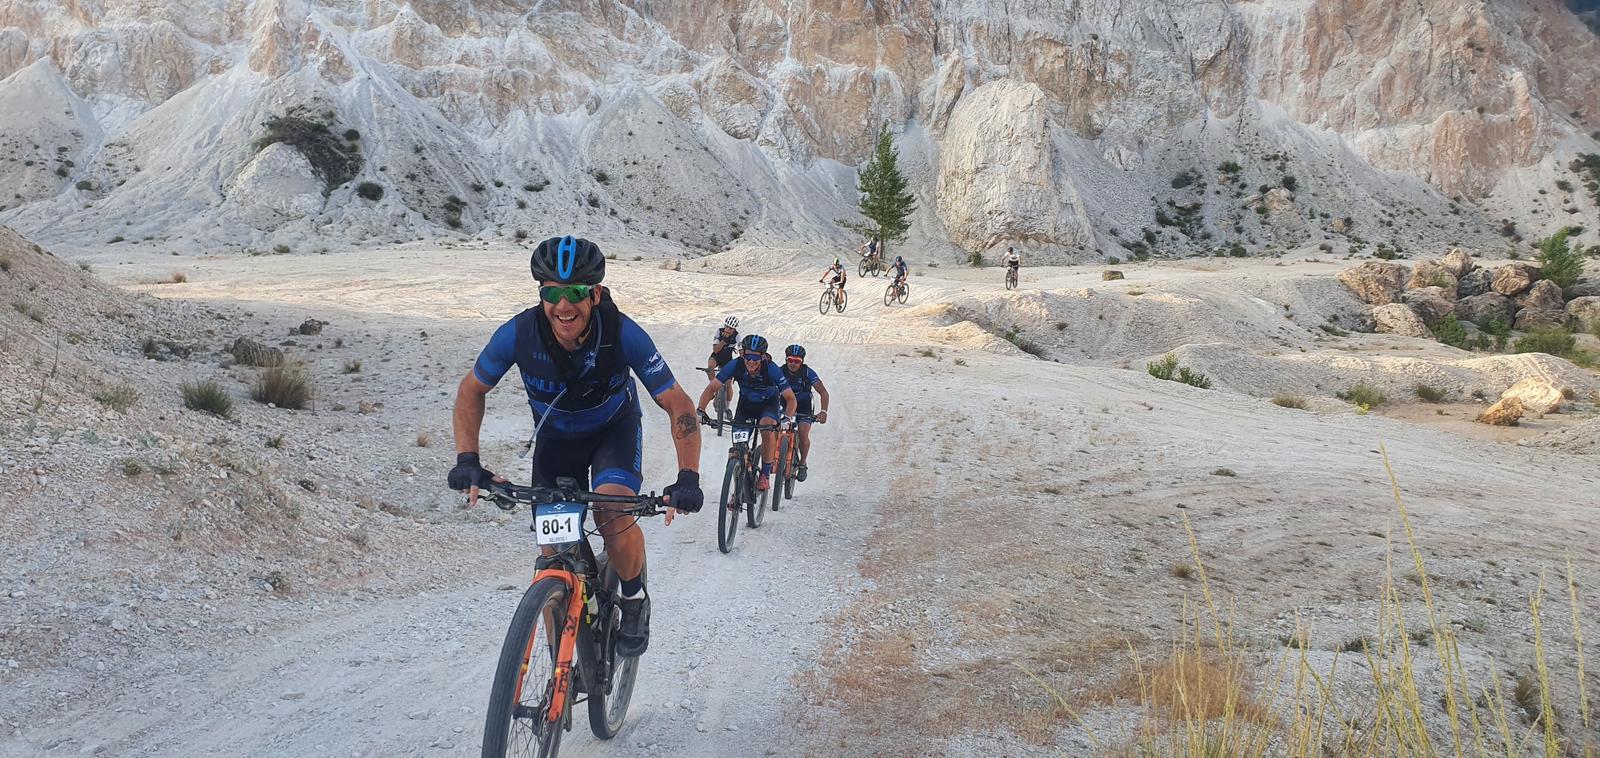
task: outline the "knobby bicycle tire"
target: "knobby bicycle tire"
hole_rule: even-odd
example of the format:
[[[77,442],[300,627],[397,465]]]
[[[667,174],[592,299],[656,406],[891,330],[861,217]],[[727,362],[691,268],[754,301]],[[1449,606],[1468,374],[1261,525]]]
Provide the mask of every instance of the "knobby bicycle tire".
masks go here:
[[[779,509],[780,503],[783,499],[782,495],[784,486],[787,482],[791,473],[789,464],[790,440],[791,434],[780,434],[779,451],[776,461],[776,465],[772,487],[775,494],[771,499],[771,509],[775,512]]]
[[[738,508],[743,498],[742,485],[744,478],[741,460],[731,457],[728,461],[718,506],[718,546],[720,551],[725,554],[731,551],[738,524]]]
[[[535,756],[539,758],[554,758],[558,754],[564,725],[570,718],[570,690],[567,704],[568,712],[553,724],[544,720],[548,702],[553,690],[554,652],[558,647],[567,610],[569,586],[558,578],[549,577],[532,584],[524,593],[506,634],[493,682],[484,731],[482,753],[483,758],[506,758],[510,756]],[[550,671],[537,681],[523,680],[518,698],[518,681],[523,678],[522,666],[527,661],[532,671],[531,657],[542,650],[550,661]],[[532,692],[537,696],[531,717],[518,719],[514,713]],[[539,636],[553,635],[548,645],[533,637],[539,631],[542,618],[550,631]],[[514,739],[513,728],[519,726],[524,729],[520,739]]]
[[[772,488],[772,482],[769,476],[769,487],[765,490],[760,490],[756,483],[765,458],[765,436],[758,430],[756,434],[758,442],[753,448],[751,458],[755,467],[750,474],[745,477],[750,489],[747,494],[751,494],[746,512],[746,525],[752,529],[758,528],[763,522]]]
[[[819,299],[819,314],[823,315],[827,314],[832,304],[831,290],[825,289]]]
[[[597,616],[597,620],[604,619],[609,629],[591,628],[591,637],[594,641],[597,657],[610,655],[614,658],[606,667],[610,672],[610,682],[592,682],[594,691],[588,693],[588,712],[591,731],[598,739],[606,740],[615,737],[620,731],[625,721],[638,671],[639,657],[615,659],[614,644],[607,644],[619,633],[621,622],[621,607],[617,600],[621,592],[620,579],[609,563],[609,555],[603,554],[597,560],[597,572],[601,586],[610,591],[610,607]],[[647,571],[640,577],[647,580]]]
[[[907,282],[900,286],[897,299],[900,304],[906,303],[909,296],[909,283]]]

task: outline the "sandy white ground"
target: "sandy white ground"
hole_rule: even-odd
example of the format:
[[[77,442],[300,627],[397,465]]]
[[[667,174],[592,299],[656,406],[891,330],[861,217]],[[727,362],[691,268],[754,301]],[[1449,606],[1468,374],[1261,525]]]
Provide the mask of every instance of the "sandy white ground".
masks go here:
[[[1525,605],[1531,583],[1569,551],[1586,587],[1600,569],[1594,530],[1600,475],[1597,457],[1518,447],[1376,414],[1360,416],[1330,399],[1343,360],[1383,361],[1392,348],[1415,351],[1427,365],[1465,360],[1416,342],[1364,336],[1334,345],[1313,328],[1345,305],[1321,283],[1338,268],[1328,263],[1249,262],[1212,274],[1181,265],[1129,269],[1129,281],[1100,284],[1097,269],[1028,270],[1022,293],[999,294],[999,270],[921,270],[907,306],[884,307],[881,279],[852,279],[847,313],[818,315],[811,265],[759,263],[755,254],[667,272],[655,260],[614,262],[610,279],[620,305],[647,328],[694,395],[712,324],[731,312],[778,345],[803,341],[836,399],[812,471],[796,502],[741,536],[733,555],[717,554],[711,514],[648,526],[655,632],[626,731],[609,745],[595,744],[580,723],[567,747],[573,755],[1085,754],[1083,729],[1047,710],[1048,699],[1009,663],[1029,663],[1078,705],[1095,703],[1125,672],[1126,640],[1160,649],[1191,586],[1169,571],[1188,556],[1179,515],[1192,520],[1213,582],[1237,600],[1240,633],[1270,653],[1298,613],[1330,649],[1371,623],[1393,507],[1377,446],[1390,452],[1450,613],[1484,631],[1463,632],[1466,651],[1520,664],[1530,660]],[[322,392],[318,412],[250,411],[243,429],[281,428],[334,449],[329,481],[359,481],[412,510],[409,529],[372,546],[382,568],[279,598],[266,593],[234,599],[255,628],[218,623],[216,635],[192,639],[152,632],[138,656],[101,669],[68,659],[4,674],[5,755],[475,755],[491,666],[533,553],[521,520],[458,512],[445,489],[450,393],[493,327],[531,301],[523,250],[410,250],[182,261],[188,284],[152,285],[175,267],[160,256],[99,271],[133,288],[221,309],[272,335],[310,315],[330,321],[321,342],[342,334],[344,347],[311,352]],[[1142,360],[1188,342],[1186,329],[1210,330],[1250,355],[1306,352],[1327,386],[1291,384],[1314,399],[1312,412],[1275,407],[1219,360],[1219,389],[1203,391],[1145,376]],[[508,472],[528,423],[525,403],[509,385],[491,395],[485,457]],[[664,484],[672,468],[662,414],[647,408],[647,486]],[[1095,310],[1058,331],[1053,313],[1087,300],[1130,319],[1104,335]],[[994,335],[1032,312],[1023,328],[1060,362],[1030,358]],[[1130,726],[1126,705],[1091,709],[1102,736]],[[1169,336],[1149,334],[1166,306],[1194,315]],[[722,445],[708,437],[702,466],[712,492]],[[1501,381],[1495,368],[1462,370],[1459,388]],[[385,404],[371,415],[326,410],[365,399]],[[1539,364],[1579,384],[1595,374]],[[360,375],[338,375],[339,360],[363,359]],[[1556,642],[1555,666],[1568,666],[1572,645]],[[329,464],[278,459],[282,472]],[[1600,619],[1600,598],[1586,597],[1585,614]],[[413,446],[416,431],[432,433],[432,448]]]

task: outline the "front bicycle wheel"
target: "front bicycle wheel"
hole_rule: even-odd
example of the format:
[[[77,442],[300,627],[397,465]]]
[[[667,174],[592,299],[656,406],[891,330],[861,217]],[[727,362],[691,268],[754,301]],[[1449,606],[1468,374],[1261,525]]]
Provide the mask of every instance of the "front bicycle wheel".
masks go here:
[[[718,422],[717,433],[719,437],[723,435],[723,429],[725,424],[731,417],[729,406],[729,391],[726,385],[716,393],[714,404]]]
[[[638,670],[639,657],[617,658],[615,654],[615,639],[620,634],[621,620],[621,608],[616,599],[621,595],[620,579],[609,564],[609,556],[604,554],[598,559],[597,573],[600,578],[600,586],[609,590],[609,606],[597,616],[592,636],[599,656],[611,659],[603,665],[609,673],[609,681],[593,683],[598,692],[588,693],[588,712],[591,731],[599,739],[611,739],[619,733],[625,720]],[[647,570],[640,578],[647,579]]]
[[[834,305],[837,312],[842,314],[846,309],[848,297],[846,290],[840,289],[837,294]]]
[[[546,578],[529,586],[518,606],[504,640],[492,687],[484,731],[482,753],[483,758],[521,757],[554,758],[558,753],[563,731],[570,718],[570,699],[566,711],[552,721],[549,715],[554,688],[555,660],[568,604],[569,585],[557,578]]]
[[[905,283],[900,286],[897,296],[897,299],[900,304],[906,303],[909,295],[909,283]]]
[[[727,465],[718,508],[718,548],[724,554],[731,552],[738,524],[739,512],[743,497],[741,490],[744,477],[741,462],[736,458],[730,458]]]
[[[1017,277],[1015,272],[1008,271],[1006,275],[1005,284],[1006,289],[1010,290],[1017,288]]]
[[[895,300],[895,287],[891,284],[886,288],[883,300],[884,306],[891,306]]]
[[[825,290],[822,294],[819,300],[819,314],[824,315],[828,312],[831,304],[832,296],[831,290]]]
[[[771,498],[771,508],[775,513],[779,508],[782,498],[783,486],[788,480],[792,473],[789,463],[789,455],[791,443],[789,434],[780,435],[779,452],[776,461],[776,467],[772,484],[774,494]]]
[[[865,277],[868,271],[868,264],[866,259],[862,259],[858,265],[858,272],[860,276]]]
[[[749,528],[757,528],[763,523],[768,503],[768,497],[772,490],[772,484],[770,476],[768,489],[763,490],[759,488],[754,480],[759,476],[759,472],[765,457],[764,445],[757,445],[751,456],[754,468],[746,478],[750,481],[746,496],[748,502],[746,510],[746,523]]]

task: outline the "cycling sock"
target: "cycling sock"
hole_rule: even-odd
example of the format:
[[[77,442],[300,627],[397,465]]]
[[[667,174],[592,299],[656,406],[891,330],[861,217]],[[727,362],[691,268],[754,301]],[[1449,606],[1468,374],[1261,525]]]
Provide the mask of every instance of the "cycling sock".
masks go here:
[[[772,464],[767,463],[763,463],[761,469],[761,473],[764,475],[770,475],[773,467]]]
[[[636,599],[644,596],[644,584],[642,575],[629,580],[621,580],[621,593],[623,598],[630,599]]]

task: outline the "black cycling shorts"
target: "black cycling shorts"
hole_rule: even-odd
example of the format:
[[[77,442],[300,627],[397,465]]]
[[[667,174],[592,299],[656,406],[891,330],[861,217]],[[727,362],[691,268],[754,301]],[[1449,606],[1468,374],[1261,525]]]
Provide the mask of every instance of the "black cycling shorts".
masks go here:
[[[734,419],[735,423],[751,423],[762,419],[769,418],[776,422],[782,414],[783,403],[781,395],[776,395],[765,402],[751,402],[742,397],[738,401]]]
[[[812,398],[809,396],[801,398],[797,398],[796,413],[797,417],[803,415],[814,415]]]
[[[533,480],[536,485],[555,487],[557,477],[564,476],[576,478],[582,487],[592,489],[604,484],[620,484],[637,493],[642,485],[642,421],[640,415],[630,415],[614,421],[588,437],[576,439],[540,439],[536,443],[533,455]]]

